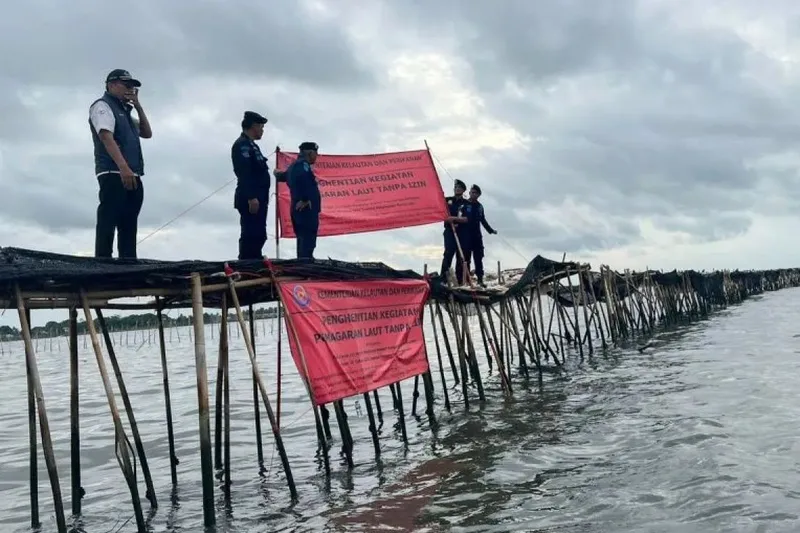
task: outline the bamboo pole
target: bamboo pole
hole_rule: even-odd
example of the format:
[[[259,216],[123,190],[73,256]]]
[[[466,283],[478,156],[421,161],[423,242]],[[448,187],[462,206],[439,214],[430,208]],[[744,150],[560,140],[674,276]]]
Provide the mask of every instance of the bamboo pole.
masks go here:
[[[224,389],[223,394],[224,416],[224,478],[225,496],[228,501],[230,500],[231,476],[231,444],[230,433],[231,425],[230,412],[229,357],[229,351],[226,337],[221,335],[226,341],[220,343],[221,358],[224,370],[223,375],[223,385]],[[225,313],[225,320],[227,328],[227,300],[226,295],[223,295],[223,309]]]
[[[204,523],[208,528],[216,523],[214,497],[213,474],[213,467],[211,449],[209,410],[208,375],[206,360],[206,351],[203,320],[202,281],[199,273],[193,273],[191,277],[192,281],[192,300],[195,360],[197,383],[198,407],[203,502]]]
[[[168,442],[170,458],[170,472],[173,488],[177,487],[177,466],[179,463],[175,451],[173,422],[171,404],[171,398],[168,373],[165,336],[164,330],[162,309],[159,305],[157,309],[157,316],[159,343],[162,373],[162,380],[164,392],[166,416],[168,436]],[[161,303],[159,298],[158,303]]]
[[[378,433],[374,414],[369,393],[363,393],[363,397],[367,409],[369,424],[369,429],[372,439],[375,452],[375,457],[377,461],[380,456],[380,445]]]
[[[228,317],[227,302],[226,295],[222,294],[222,312],[220,326],[218,361],[215,391],[215,429],[214,433],[215,441],[215,469],[221,469],[223,462],[222,442],[223,428],[224,386],[225,376],[224,378],[226,360],[228,356]]]
[[[35,396],[36,410],[38,417],[45,461],[52,490],[56,517],[56,525],[59,533],[66,533],[67,530],[55,455],[53,449],[48,417],[34,349],[30,331],[30,325],[28,315],[25,308],[25,302],[21,295],[20,288],[16,286],[15,291],[22,335],[26,354],[26,362],[29,372],[31,388]],[[37,496],[37,509],[38,507],[38,494]]]
[[[430,312],[430,320],[432,328],[435,346],[440,373],[440,377],[442,384],[443,395],[444,395],[445,408],[450,412],[450,404],[442,357],[441,353],[441,349],[438,336],[436,322],[434,316],[434,309],[432,301],[428,300],[428,305]]]
[[[243,335],[248,355],[250,359],[254,375],[261,393],[262,399],[272,428],[276,446],[282,463],[289,487],[292,500],[296,500],[298,496],[282,437],[276,423],[275,416],[268,397],[265,385],[259,371],[251,338],[248,331],[245,327],[245,321],[234,282],[229,277],[229,288],[232,301],[234,305],[236,316]]]
[[[586,340],[587,338],[589,357],[593,356],[594,351],[591,333],[591,324],[589,316],[587,291],[586,289],[584,277],[584,269],[579,266],[577,271],[578,273],[578,290],[580,294],[580,299],[578,303],[583,309],[584,325],[586,332]]]
[[[143,533],[147,530],[141,506],[135,471],[132,458],[131,447],[126,435],[122,424],[110,378],[105,363],[99,338],[96,331],[85,292],[82,293],[84,316],[101,377],[115,429],[115,449],[118,462],[131,494],[138,531]]]
[[[256,437],[257,457],[260,470],[263,472],[265,468],[263,454],[263,444],[261,424],[261,419],[258,394],[259,395],[256,371],[254,366],[252,373],[252,391],[254,414],[254,418]],[[254,315],[252,305],[250,305],[248,310],[249,312],[249,328],[253,358],[256,358],[255,340],[254,331]],[[244,331],[245,327],[242,323],[239,323],[239,331]]]
[[[468,373],[464,351],[464,347],[461,341],[461,336],[455,315],[455,301],[453,295],[451,294],[449,299],[450,307],[447,311],[451,319],[451,324],[455,333],[457,350],[458,350],[459,364],[462,378],[461,380],[463,400],[465,405],[465,409],[469,410],[468,385],[467,381],[468,377]]]
[[[81,505],[84,492],[81,483],[80,442],[79,393],[79,355],[78,342],[77,309],[72,307],[69,312],[69,341],[70,363],[70,410],[71,446],[72,515],[77,515],[81,514]]]
[[[95,311],[102,334],[105,341],[109,359],[111,363],[123,402],[133,438],[136,451],[138,455],[146,485],[146,497],[154,508],[158,508],[155,491],[144,448],[139,432],[129,395],[123,377],[113,346],[112,340],[109,333],[101,309],[96,309]]]
[[[36,404],[36,393],[32,373],[31,366],[27,356],[27,343],[26,346],[26,368],[28,411],[29,453],[30,500],[31,506],[31,526],[34,530],[40,526],[38,495],[38,456],[37,433],[36,425],[37,421]],[[23,310],[27,323],[30,324],[30,310],[26,308]]]

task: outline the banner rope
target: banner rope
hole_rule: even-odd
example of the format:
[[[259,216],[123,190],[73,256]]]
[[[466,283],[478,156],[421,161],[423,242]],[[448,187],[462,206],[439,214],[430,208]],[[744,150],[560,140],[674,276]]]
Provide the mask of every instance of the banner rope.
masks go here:
[[[172,224],[180,218],[200,205],[236,181],[236,177],[234,177],[218,188],[168,221],[138,241],[137,245],[142,243],[160,231]],[[266,157],[268,158],[275,154],[275,150]],[[268,237],[272,237],[274,235],[268,235]],[[274,192],[271,196],[275,196]]]

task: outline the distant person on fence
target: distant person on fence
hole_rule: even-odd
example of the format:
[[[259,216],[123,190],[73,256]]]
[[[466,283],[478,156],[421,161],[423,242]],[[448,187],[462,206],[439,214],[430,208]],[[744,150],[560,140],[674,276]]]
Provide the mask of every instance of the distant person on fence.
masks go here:
[[[296,235],[297,258],[306,259],[314,259],[313,255],[316,245],[317,236],[319,228],[319,218],[322,210],[320,189],[312,168],[318,158],[318,144],[311,142],[304,142],[299,147],[298,157],[286,171],[286,180],[290,190],[291,204],[291,219],[294,231]]]
[[[471,258],[474,262],[475,272],[479,286],[485,287],[484,280],[484,268],[483,264],[484,254],[484,247],[481,226],[490,234],[497,234],[497,231],[492,228],[486,220],[483,206],[478,200],[481,195],[481,190],[479,186],[473,184],[470,190],[469,199],[464,209],[465,214],[468,221],[466,225],[467,229],[466,242],[462,241],[462,247],[464,248],[465,262],[469,266]]]
[[[460,180],[455,180],[454,189],[454,196],[446,197],[446,201],[449,211],[449,215],[444,224],[444,250],[443,261],[441,266],[440,275],[446,279],[454,259],[458,254],[459,244],[463,243],[466,236],[466,225],[468,221],[463,210],[467,203],[463,196],[467,186]],[[464,284],[464,266],[459,256],[456,262],[456,278],[459,285]],[[455,232],[452,230],[455,225]]]
[[[267,119],[254,111],[245,111],[241,125],[243,131],[233,144],[231,150],[231,156],[234,172],[237,178],[237,184],[234,196],[234,208],[239,212],[240,218],[239,259],[260,259],[264,256],[262,250],[267,238],[267,217],[270,187],[270,178],[268,164],[256,141],[262,138]]]
[[[152,137],[151,127],[138,97],[138,89],[141,85],[140,81],[132,77],[128,71],[118,68],[108,74],[105,83],[105,93],[89,107],[89,122],[94,148],[95,173],[99,184],[99,205],[97,211],[95,250],[95,257],[112,257],[115,232],[117,239],[118,258],[137,258],[136,248],[138,219],[143,202],[143,188],[141,178],[144,174],[144,164],[140,138],[148,139]],[[138,120],[130,115],[135,108]]]

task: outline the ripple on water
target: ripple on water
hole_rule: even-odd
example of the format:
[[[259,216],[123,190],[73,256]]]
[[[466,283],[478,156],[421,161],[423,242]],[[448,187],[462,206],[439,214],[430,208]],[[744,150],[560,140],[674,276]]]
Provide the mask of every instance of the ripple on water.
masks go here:
[[[438,428],[410,415],[413,380],[403,385],[409,445],[403,446],[388,392],[382,393],[381,462],[375,462],[364,406],[358,398],[345,400],[355,444],[353,473],[347,473],[338,454],[339,440],[333,416],[332,479],[326,484],[315,449],[316,438],[306,395],[288,357],[284,359],[282,430],[301,499],[292,507],[263,407],[264,473],[258,472],[249,363],[234,329],[231,354],[232,506],[227,510],[217,484],[218,531],[460,531],[614,532],[799,531],[797,476],[800,471],[800,407],[795,378],[800,372],[796,343],[800,290],[787,290],[765,296],[683,329],[658,333],[647,350],[617,350],[570,362],[562,373],[546,373],[541,383],[515,380],[514,399],[504,399],[496,374],[485,381],[487,404],[480,406],[474,389],[468,414],[460,403],[460,387],[451,389],[452,414],[442,408],[439,369],[431,357],[436,380]],[[145,446],[160,505],[150,522],[154,532],[199,531],[202,520],[198,425],[193,352],[186,328],[177,333],[168,334],[170,381],[175,422],[179,486],[172,498],[159,356],[155,345],[137,341],[117,349]],[[129,497],[114,457],[113,426],[91,348],[80,340],[81,420],[85,531],[105,531],[131,517]],[[0,374],[4,379],[0,419],[0,523],[6,531],[28,531],[28,446],[25,377],[20,346],[5,344],[0,359]],[[40,348],[39,362],[64,495],[69,506],[69,387],[66,342],[62,341],[52,350]],[[257,327],[259,361],[274,402],[275,377],[275,326],[265,321]],[[41,510],[46,525],[53,520],[47,473],[39,456]],[[215,357],[208,358],[212,408],[216,375]],[[130,522],[121,531],[134,531]]]

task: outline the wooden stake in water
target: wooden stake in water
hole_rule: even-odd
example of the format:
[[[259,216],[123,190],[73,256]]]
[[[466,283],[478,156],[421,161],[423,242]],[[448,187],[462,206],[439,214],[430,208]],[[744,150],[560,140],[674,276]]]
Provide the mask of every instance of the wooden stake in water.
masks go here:
[[[77,321],[77,309],[73,307],[69,311],[69,341],[70,363],[70,414],[71,436],[71,457],[72,509],[73,515],[79,515],[81,511],[81,503],[83,495],[83,489],[81,485],[80,444],[79,399],[79,370],[78,366],[79,360]]]
[[[224,392],[223,396],[224,412],[224,482],[226,498],[230,501],[231,473],[231,448],[230,431],[231,427],[230,420],[230,397],[229,374],[229,352],[227,342],[224,346],[224,356],[223,361],[224,365],[223,380]],[[227,302],[224,300],[225,310],[227,315]]]
[[[275,417],[267,394],[266,387],[260,374],[257,363],[253,346],[252,338],[245,327],[245,322],[233,279],[228,279],[231,298],[233,303],[240,329],[243,333],[246,347],[251,363],[254,376],[261,394],[265,409],[272,428],[276,446],[284,469],[292,500],[296,500],[298,495],[281,434],[277,426]]]
[[[215,389],[215,429],[214,433],[215,445],[214,461],[216,470],[222,469],[222,438],[223,430],[222,426],[223,408],[224,398],[223,400],[224,374],[224,355],[227,355],[227,302],[226,295],[222,294],[222,300],[220,330],[218,359]]]
[[[115,396],[103,357],[100,341],[96,331],[89,306],[89,299],[83,291],[81,297],[83,305],[83,309],[87,327],[96,359],[114,424],[115,430],[115,450],[118,462],[131,494],[138,531],[143,533],[147,530],[140,502],[135,470],[133,464],[132,449],[125,433],[117,406]]]
[[[260,470],[264,471],[263,445],[259,401],[259,396],[256,372],[254,368],[252,375],[253,399],[256,438],[257,454],[258,462]],[[254,329],[254,314],[252,304],[249,307],[249,316],[250,338],[252,341],[253,358],[257,357],[256,356]],[[245,327],[240,321],[238,331],[242,331]]]
[[[163,321],[162,304],[160,298],[156,296],[158,330],[162,372],[162,377],[165,400],[166,417],[168,434],[168,440],[170,459],[170,469],[171,479],[173,487],[177,487],[177,466],[179,462],[175,452],[173,423],[171,405],[171,396],[170,392],[166,351],[166,342]]]
[[[228,326],[228,313],[227,296],[223,293],[222,298],[220,331],[216,397],[217,401],[216,409],[215,454],[216,469],[224,465],[224,485],[226,499],[230,500],[230,409],[229,386],[229,353],[227,332]],[[224,462],[222,451],[222,440],[224,432]]]
[[[37,420],[36,407],[36,396],[34,383],[32,377],[31,368],[26,355],[26,370],[28,401],[28,420],[29,442],[29,464],[30,486],[31,518],[31,527],[35,529],[40,526],[38,497],[38,458],[37,433],[36,424]],[[24,313],[28,324],[30,324],[30,311],[25,308]]]
[[[157,508],[157,501],[151,475],[147,461],[143,444],[140,435],[130,399],[115,352],[110,334],[108,330],[101,310],[99,308],[95,310],[97,317],[106,345],[109,356],[126,412],[128,419],[136,450],[145,480],[146,486],[146,497],[150,502],[152,507]]]
[[[59,533],[66,533],[67,529],[57,468],[51,437],[48,418],[31,335],[29,322],[21,292],[18,286],[15,286],[15,294],[26,355],[26,363],[29,370],[30,382],[35,398],[46,465],[53,495],[57,529]]]
[[[213,471],[210,431],[208,381],[203,315],[202,285],[201,276],[197,273],[192,273],[192,303],[194,334],[194,341],[198,399],[201,466],[202,477],[204,522],[205,526],[213,526],[215,522]]]
[[[444,397],[445,407],[447,411],[451,410],[445,375],[444,371],[443,362],[435,318],[434,317],[434,307],[429,299],[428,303],[430,318],[433,334],[435,347],[437,356],[437,360],[439,367],[440,378],[442,383],[442,388]]]

